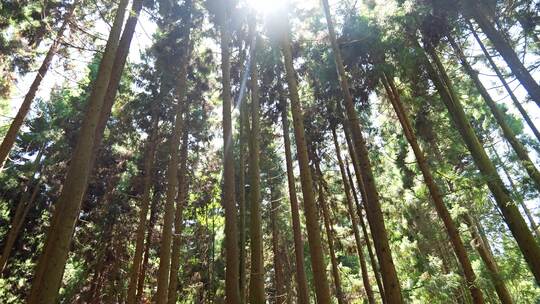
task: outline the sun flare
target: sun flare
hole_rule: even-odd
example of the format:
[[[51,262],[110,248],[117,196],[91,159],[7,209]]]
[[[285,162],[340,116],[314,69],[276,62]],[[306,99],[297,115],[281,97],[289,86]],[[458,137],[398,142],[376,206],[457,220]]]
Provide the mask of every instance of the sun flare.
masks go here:
[[[272,13],[274,13],[279,10],[283,8],[287,5],[288,1],[286,0],[247,0],[248,5],[258,13],[265,15]]]

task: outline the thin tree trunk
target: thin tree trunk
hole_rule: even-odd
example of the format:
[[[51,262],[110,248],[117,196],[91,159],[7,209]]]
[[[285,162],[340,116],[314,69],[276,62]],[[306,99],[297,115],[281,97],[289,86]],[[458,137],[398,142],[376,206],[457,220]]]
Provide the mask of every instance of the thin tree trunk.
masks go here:
[[[280,233],[278,225],[280,205],[279,191],[276,189],[274,184],[270,185],[271,197],[271,204],[270,217],[272,236],[272,243],[274,274],[274,303],[279,304],[283,304],[287,302],[287,295],[285,291],[284,268],[282,257],[282,249],[280,245]]]
[[[28,196],[28,192],[23,193],[18,205],[16,211],[14,218],[2,251],[2,255],[0,258],[0,276],[1,278],[5,269],[10,255],[14,245],[25,222],[26,217],[31,209],[33,207],[40,189],[41,183],[41,178],[38,179],[29,198]]]
[[[540,142],[540,131],[536,127],[532,120],[529,116],[527,112],[521,104],[510,87],[501,71],[499,69],[489,53],[484,44],[479,37],[476,31],[470,21],[467,21],[470,29],[475,39],[482,50],[491,67],[494,71],[505,88],[508,94],[514,105],[518,110],[537,139]]]
[[[447,37],[450,43],[461,62],[463,67],[476,86],[478,90],[490,109],[497,123],[501,129],[504,137],[511,146],[519,159],[521,164],[525,169],[535,185],[538,192],[540,192],[540,173],[530,158],[526,149],[523,145],[517,138],[514,132],[506,122],[504,115],[481,82],[476,71],[472,67],[467,60],[461,49],[449,34]]]
[[[135,303],[140,303],[144,293],[144,287],[147,269],[148,267],[150,251],[153,235],[154,228],[157,218],[158,207],[158,203],[160,196],[158,192],[154,192],[152,202],[150,208],[150,215],[148,223],[146,227],[147,231],[144,254],[139,276],[138,277],[137,288],[137,292],[136,296]]]
[[[113,194],[120,179],[120,175],[118,171],[115,171],[108,177],[105,184],[106,188],[103,196],[102,196],[97,204],[97,208],[104,208],[106,211],[103,218],[103,230],[100,237],[99,244],[103,244],[103,246],[99,248],[96,259],[96,263],[93,268],[95,269],[93,278],[90,285],[87,302],[97,304],[103,300],[101,296],[101,289],[105,278],[103,278],[106,266],[106,258],[113,236],[113,232],[116,222],[116,218],[111,216],[112,209],[110,206],[110,198]],[[120,165],[116,168],[120,168]]]
[[[180,154],[180,169],[178,181],[178,192],[175,219],[175,229],[171,257],[171,267],[169,283],[168,304],[175,304],[177,300],[177,296],[179,288],[178,279],[178,275],[180,267],[181,241],[181,235],[183,228],[183,210],[186,204],[188,187],[187,176],[188,146],[188,138],[189,132],[186,125],[183,136]]]
[[[219,15],[220,23],[222,83],[223,113],[223,118],[222,122],[224,146],[223,151],[223,189],[222,204],[225,210],[225,260],[226,264],[225,279],[225,304],[236,304],[241,302],[239,290],[239,255],[238,242],[237,213],[235,201],[235,186],[234,161],[232,145],[232,129],[231,108],[232,104],[231,95],[230,62],[230,49],[231,35],[229,27],[229,4],[227,1]]]
[[[358,215],[359,222],[361,227],[368,251],[368,254],[372,268],[380,294],[382,303],[386,303],[383,286],[380,276],[378,264],[372,248],[367,229],[365,222],[363,218],[362,210],[354,185],[353,178],[346,162],[345,167],[347,173],[348,183],[351,189],[352,194],[355,202],[357,215]]]
[[[478,230],[474,223],[473,219],[467,212],[463,217],[465,224],[467,225],[472,236],[471,244],[478,252],[485,265],[488,270],[493,283],[497,294],[502,304],[512,304],[513,302],[512,298],[505,284],[503,279],[501,278],[499,269],[497,264],[491,252],[482,239]]]
[[[55,303],[58,295],[74,229],[77,219],[83,196],[87,186],[92,163],[96,126],[100,118],[104,98],[109,82],[128,1],[121,0],[98,71],[98,75],[89,98],[86,112],[62,190],[56,204],[56,209],[52,219],[43,250],[36,268],[34,280],[28,300],[29,304],[38,303],[42,304]]]
[[[462,106],[453,89],[449,79],[437,55],[432,47],[427,46],[426,51],[430,54],[442,76],[440,76],[431,64],[426,56],[424,58],[425,66],[441,97],[449,112],[454,124],[463,138],[475,162],[481,173],[485,178],[488,185],[507,224],[523,254],[537,282],[540,282],[540,247],[533,236],[517,207],[513,203],[509,192],[504,185],[496,169],[481,144],[467,118]]]
[[[347,119],[353,135],[353,144],[361,169],[362,179],[367,197],[366,209],[376,250],[380,264],[386,299],[389,303],[398,304],[403,302],[401,294],[401,288],[392,257],[385,225],[378,194],[374,179],[368,152],[366,144],[362,134],[358,118],[349,89],[349,86],[340,52],[332,19],[330,13],[330,8],[327,0],[322,0],[335,61],[338,73],[341,90],[344,98]]]
[[[281,45],[286,73],[293,120],[293,126],[297,150],[297,154],[300,170],[300,176],[303,194],[304,212],[306,220],[306,226],[308,234],[308,242],[310,250],[315,292],[317,298],[317,302],[326,304],[331,302],[330,292],[327,277],[318,218],[313,189],[313,182],[309,166],[309,162],[303,122],[303,114],[301,108],[295,71],[294,69],[289,31],[288,20],[285,20],[287,26],[282,38]]]
[[[503,35],[498,31],[488,17],[482,6],[477,1],[467,0],[467,4],[468,12],[478,24],[484,33],[504,59],[508,66],[516,77],[527,91],[536,104],[540,107],[540,87],[524,65]]]
[[[0,259],[0,277],[2,277],[14,244],[25,221],[27,214],[32,206],[39,189],[39,186],[41,182],[41,177],[37,176],[37,182],[32,193],[30,191],[32,185],[36,180],[35,176],[40,173],[41,169],[40,163],[42,160],[43,152],[44,148],[41,148],[38,153],[32,165],[33,171],[31,177],[22,193],[13,216],[11,227],[8,233]],[[29,193],[31,197],[28,197]]]
[[[280,88],[280,103],[283,133],[286,166],[289,197],[291,208],[291,217],[293,232],[295,255],[297,297],[298,303],[301,304],[309,304],[309,293],[308,289],[304,263],[304,249],[302,237],[300,218],[293,168],[293,165],[289,132],[289,126],[287,104],[281,85]]]
[[[335,252],[334,243],[333,226],[331,221],[330,214],[326,200],[324,187],[323,184],[324,182],[322,173],[316,160],[311,160],[315,162],[316,170],[317,171],[313,173],[318,175],[318,205],[322,213],[325,230],[327,238],[328,249],[329,251],[332,268],[332,274],[334,282],[336,297],[339,304],[343,304],[347,303],[343,292],[340,274],[339,273],[339,267],[336,256]]]
[[[538,226],[531,212],[524,202],[522,197],[519,193],[517,188],[509,172],[498,153],[496,149],[492,147],[492,151],[495,155],[496,159],[501,165],[501,167],[506,176],[508,180],[513,194],[514,192],[515,199],[522,208],[529,222],[530,227],[537,239],[540,239],[540,234],[538,230]]]
[[[144,244],[144,239],[147,226],[147,218],[150,200],[150,196],[153,174],[152,175],[155,158],[155,152],[157,148],[158,140],[157,141],[159,120],[158,111],[158,102],[154,101],[152,105],[152,112],[151,116],[152,124],[150,128],[150,135],[145,148],[143,168],[142,172],[143,176],[143,189],[141,197],[141,205],[139,213],[138,225],[136,233],[136,238],[135,251],[132,264],[129,275],[129,282],[127,294],[127,304],[136,304],[137,284],[141,268],[141,264],[143,256]]]
[[[241,304],[245,303],[246,296],[245,292],[246,288],[246,206],[245,175],[246,159],[245,155],[246,147],[246,133],[249,133],[249,120],[247,110],[247,104],[245,100],[241,100],[240,103],[239,148],[239,171],[238,173],[239,183],[238,187],[239,191],[239,256],[239,291]]]
[[[160,259],[157,277],[157,281],[156,304],[165,304],[168,300],[169,281],[171,266],[172,231],[175,213],[174,203],[178,192],[178,175],[179,147],[182,135],[182,131],[187,115],[186,95],[187,87],[187,70],[190,59],[191,48],[190,43],[190,25],[188,25],[185,33],[184,40],[185,48],[178,75],[177,96],[177,103],[175,106],[175,118],[174,125],[171,136],[169,140],[169,151],[170,155],[167,167],[167,186],[161,242],[159,260]]]
[[[332,127],[332,134],[334,145],[344,189],[346,197],[347,208],[356,243],[357,251],[361,268],[361,272],[363,283],[367,298],[369,303],[372,304],[376,303],[374,297],[370,281],[369,280],[368,272],[362,247],[360,235],[358,227],[358,221],[355,215],[354,208],[351,195],[351,190],[349,182],[346,173],[336,132],[335,127]]]
[[[261,195],[260,182],[260,166],[259,164],[260,144],[259,140],[260,136],[260,111],[258,81],[258,70],[256,56],[257,41],[254,41],[251,59],[251,76],[250,80],[251,94],[251,123],[249,161],[250,183],[250,237],[251,261],[250,274],[249,295],[250,303],[254,304],[261,303],[265,303],[264,272],[263,242],[262,235]]]
[[[45,76],[56,53],[63,37],[65,31],[68,25],[76,7],[78,6],[79,1],[75,1],[68,10],[54,40],[51,45],[31,85],[20,106],[16,115],[11,124],[0,145],[0,171],[1,171],[10,152],[15,142],[17,136],[26,116],[30,109],[34,99],[42,80]]]
[[[389,99],[401,125],[405,136],[414,152],[416,160],[428,188],[437,213],[444,225],[448,236],[453,247],[454,251],[463,271],[466,283],[474,303],[484,303],[482,292],[476,285],[476,277],[464,245],[457,228],[451,217],[450,213],[445,205],[443,201],[441,192],[432,175],[425,156],[418,143],[411,124],[409,120],[408,115],[392,78],[385,74],[381,80],[386,90]]]

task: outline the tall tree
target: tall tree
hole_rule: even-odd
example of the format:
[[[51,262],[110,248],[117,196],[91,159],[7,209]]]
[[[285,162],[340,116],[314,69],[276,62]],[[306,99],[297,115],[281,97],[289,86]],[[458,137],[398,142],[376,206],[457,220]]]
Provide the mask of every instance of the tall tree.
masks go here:
[[[303,120],[304,120],[298,92],[298,86],[293,61],[291,46],[291,42],[289,35],[288,20],[282,34],[281,41],[281,49],[283,57],[285,69],[292,114],[297,154],[300,170],[300,177],[303,196],[304,212],[306,220],[306,226],[311,257],[311,262],[315,285],[315,291],[318,303],[330,303],[330,293],[324,260],[321,237],[313,189],[313,182],[310,170]]]
[[[535,102],[540,108],[540,86],[521,61],[503,34],[495,28],[493,21],[489,19],[496,18],[488,13],[486,6],[482,5],[476,1],[468,0],[464,0],[465,4],[464,9],[466,9],[466,15],[470,15],[474,19],[491,42],[504,59],[514,75],[521,83]]]
[[[303,243],[299,210],[298,201],[296,190],[290,141],[289,130],[288,110],[286,97],[280,84],[279,94],[282,125],[285,156],[289,197],[291,208],[291,219],[293,231],[296,273],[296,282],[298,302],[300,304],[309,304],[309,297],[304,262],[304,247]]]
[[[63,17],[63,21],[53,41],[42,62],[32,83],[21,104],[15,117],[11,123],[7,132],[4,137],[0,146],[0,170],[2,169],[9,154],[15,142],[17,136],[26,116],[29,111],[42,80],[46,75],[49,69],[51,63],[58,50],[65,31],[70,22],[75,10],[78,5],[79,1],[75,1],[69,6],[68,10]]]
[[[434,47],[426,43],[426,50],[436,65],[437,70],[432,66],[427,57],[423,60],[426,68],[440,95],[454,123],[464,140],[478,168],[486,180],[488,186],[491,191],[506,222],[518,244],[529,266],[537,281],[540,281],[540,247],[536,241],[516,206],[512,202],[511,196],[500,178],[496,169],[481,144],[468,120],[460,102],[453,90],[450,80],[446,74],[443,66],[433,48]]]
[[[330,14],[330,8],[327,0],[322,1],[334,57],[337,69],[341,89],[344,99],[346,114],[346,118],[352,131],[353,143],[361,169],[362,179],[366,193],[367,198],[366,209],[374,241],[375,248],[379,260],[384,287],[386,300],[390,303],[402,303],[401,288],[392,257],[383,216],[376,187],[365,141],[362,134],[358,118],[354,106],[341,56],[331,15]]]
[[[351,195],[351,189],[341,154],[341,148],[340,148],[335,127],[334,125],[332,128],[332,136],[334,144],[334,147],[337,158],[345,195],[346,204],[355,240],[357,252],[361,269],[361,273],[364,287],[368,301],[371,304],[376,303],[369,279],[368,272],[359,231],[358,226],[358,220],[355,213]]]
[[[174,222],[175,210],[174,205],[178,192],[178,175],[179,147],[187,114],[187,101],[185,100],[187,88],[187,69],[190,61],[191,49],[190,31],[191,27],[189,16],[184,33],[184,51],[180,66],[178,73],[177,98],[174,108],[174,127],[169,142],[169,151],[170,155],[167,167],[167,187],[162,236],[160,250],[160,261],[158,275],[156,302],[160,304],[165,304],[168,300],[169,281],[171,265],[172,231]],[[188,15],[192,6],[188,3]]]
[[[510,87],[504,76],[483,43],[470,21],[467,21],[469,28],[475,39],[477,43],[480,47],[485,57],[488,61],[491,68],[496,74],[502,84],[507,92],[514,105],[518,110],[535,136],[538,141],[540,141],[540,133],[532,120],[520,102],[515,95],[513,91]]]
[[[324,225],[330,259],[332,267],[332,276],[334,281],[335,295],[339,304],[343,304],[347,303],[343,290],[338,261],[336,255],[334,231],[333,223],[327,202],[325,184],[324,178],[319,166],[320,161],[314,150],[313,152],[312,161],[314,165],[313,173],[317,180],[318,196],[318,206],[321,211]]]
[[[389,99],[401,125],[404,133],[415,155],[418,166],[422,173],[425,182],[430,192],[431,197],[438,215],[443,222],[447,233],[456,255],[461,266],[472,298],[475,303],[482,303],[484,302],[482,293],[476,284],[476,277],[466,250],[457,228],[451,217],[450,213],[443,201],[441,192],[432,175],[425,156],[418,143],[413,129],[408,117],[406,110],[401,100],[400,95],[392,79],[387,75],[383,75],[381,80],[384,86]]]
[[[522,165],[536,186],[537,190],[540,191],[540,173],[529,156],[528,152],[521,142],[517,138],[515,133],[508,124],[505,119],[504,114],[493,99],[478,77],[477,73],[468,62],[463,52],[456,42],[451,36],[447,36],[449,42],[459,59],[465,71],[473,81],[480,94],[488,106],[501,130],[504,137],[511,146],[519,159]]]
[[[122,0],[118,6],[116,15],[99,68],[98,76],[94,84],[91,95],[88,99],[88,105],[76,146],[71,159],[71,164],[68,170],[63,188],[56,204],[56,209],[52,219],[43,251],[36,269],[35,276],[28,302],[33,303],[54,303],[58,294],[74,228],[82,201],[82,197],[86,189],[91,168],[96,127],[100,117],[105,94],[108,86],[114,61],[116,54],[128,0]],[[124,32],[130,36],[134,34]]]
[[[225,300],[227,304],[235,304],[241,302],[239,292],[239,264],[237,216],[235,197],[234,162],[232,144],[232,131],[231,110],[232,102],[231,98],[230,55],[230,48],[231,34],[229,29],[231,4],[229,1],[224,1],[218,15],[220,28],[221,66],[222,77],[223,121],[222,120],[224,146],[223,151],[223,185],[222,204],[225,210],[225,247],[226,263],[225,286]]]
[[[143,189],[141,195],[139,216],[135,239],[135,250],[132,265],[130,271],[127,295],[127,304],[135,304],[137,288],[137,284],[141,270],[144,246],[144,239],[147,226],[147,218],[149,209],[154,163],[158,138],[158,129],[159,121],[158,110],[159,110],[157,101],[154,101],[151,107],[151,122],[150,133],[147,141],[145,147],[142,175],[143,180],[142,185]]]
[[[251,261],[250,274],[249,295],[250,303],[265,303],[265,297],[264,278],[265,276],[263,250],[262,227],[260,174],[259,156],[260,152],[260,144],[259,140],[260,134],[260,111],[258,83],[258,71],[256,53],[257,55],[257,39],[255,35],[254,40],[251,61],[250,77],[251,99],[251,121],[249,153],[250,193],[250,251]],[[252,24],[253,28],[256,25]]]

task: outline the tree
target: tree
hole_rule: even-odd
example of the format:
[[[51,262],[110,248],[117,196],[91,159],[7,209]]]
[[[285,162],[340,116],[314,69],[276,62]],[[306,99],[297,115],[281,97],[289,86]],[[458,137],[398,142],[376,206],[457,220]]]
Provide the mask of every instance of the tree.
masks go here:
[[[96,125],[101,113],[100,109],[103,103],[103,99],[109,82],[122,27],[123,19],[128,1],[120,1],[113,26],[110,33],[92,93],[88,100],[88,106],[84,121],[79,136],[79,140],[73,153],[70,166],[62,192],[58,200],[56,211],[51,222],[46,243],[37,268],[28,303],[54,303],[57,297],[65,264],[69,250],[69,246],[82,199],[90,172]]]
[[[46,54],[30,87],[23,100],[15,117],[11,123],[7,132],[4,137],[0,146],[0,171],[3,167],[7,157],[15,142],[17,134],[18,134],[20,129],[24,122],[24,120],[28,113],[42,80],[47,73],[50,65],[59,48],[61,40],[79,2],[75,1],[68,9],[63,18],[63,22],[58,31],[55,38]]]
[[[379,261],[381,270],[381,275],[383,280],[386,300],[391,303],[402,303],[401,289],[391,254],[388,239],[377,192],[365,143],[354,107],[340,53],[330,12],[328,1],[323,0],[323,5],[335,60],[346,112],[346,118],[352,131],[353,143],[354,148],[357,154],[357,158],[362,170],[359,172],[363,175],[356,177],[362,180],[366,193],[367,204],[366,209],[374,240],[375,247]]]

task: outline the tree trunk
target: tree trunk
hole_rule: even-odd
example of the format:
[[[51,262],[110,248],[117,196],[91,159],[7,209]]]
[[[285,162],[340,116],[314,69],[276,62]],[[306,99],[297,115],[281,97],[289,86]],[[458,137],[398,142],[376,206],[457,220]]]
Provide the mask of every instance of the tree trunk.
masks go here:
[[[482,292],[476,285],[476,277],[464,245],[457,228],[451,217],[450,213],[445,205],[443,201],[441,192],[432,175],[425,156],[418,143],[411,124],[409,120],[408,115],[392,78],[385,74],[381,80],[386,90],[389,99],[401,125],[405,136],[414,152],[416,160],[429,191],[436,210],[446,229],[447,234],[453,247],[454,251],[463,271],[466,283],[474,303],[484,303]]]
[[[234,162],[232,144],[232,129],[231,108],[232,104],[231,95],[230,62],[230,46],[231,36],[229,28],[229,7],[223,7],[219,17],[220,21],[221,55],[222,83],[223,91],[222,95],[223,101],[223,119],[222,123],[224,147],[223,154],[223,189],[222,204],[225,210],[225,259],[226,263],[225,280],[225,300],[226,304],[236,304],[241,302],[239,294],[239,259],[238,240],[237,213],[235,201],[235,185]]]
[[[308,289],[304,263],[304,249],[302,237],[300,218],[295,182],[291,149],[290,145],[289,126],[287,106],[286,98],[284,95],[282,87],[280,85],[280,103],[283,133],[285,155],[287,176],[289,197],[291,208],[291,217],[293,232],[295,255],[297,297],[298,303],[301,304],[309,304],[309,293]]]
[[[41,178],[38,178],[30,195],[28,198],[28,195],[30,188],[24,193],[23,193],[16,210],[11,227],[8,233],[0,259],[0,277],[2,277],[4,271],[7,265],[8,260],[14,245],[25,222],[26,217],[31,209],[33,207],[40,189],[41,183]]]
[[[493,283],[497,294],[502,304],[512,304],[513,302],[512,298],[505,284],[503,279],[501,278],[499,269],[497,264],[490,250],[481,237],[472,217],[467,213],[463,217],[464,221],[468,227],[472,237],[471,244],[478,252],[485,265],[488,270]]]
[[[98,157],[99,153],[99,149],[101,145],[104,132],[114,104],[127,58],[134,33],[143,4],[143,0],[134,0],[123,32],[118,47],[112,68],[110,80],[105,94],[100,116],[95,132],[93,160],[92,161],[91,167],[92,169],[94,159]]]
[[[167,186],[163,225],[159,259],[160,260],[157,278],[157,283],[156,304],[166,304],[168,300],[169,281],[171,265],[171,256],[172,232],[175,213],[174,203],[178,192],[178,177],[179,147],[182,135],[182,131],[187,115],[187,103],[186,99],[187,83],[187,70],[190,59],[191,48],[190,43],[190,28],[188,27],[185,32],[184,41],[185,48],[178,75],[177,96],[177,103],[175,106],[175,118],[174,125],[171,136],[169,140],[169,151],[170,155],[167,167]]]
[[[535,102],[540,108],[540,87],[536,81],[529,72],[505,38],[495,27],[480,4],[472,0],[467,0],[467,11],[478,24],[482,30],[503,58],[514,75],[520,82]]]
[[[491,191],[504,218],[519,246],[537,282],[540,282],[540,247],[533,236],[517,207],[513,204],[510,194],[504,185],[496,169],[481,144],[467,118],[462,106],[453,89],[449,79],[433,48],[427,45],[426,51],[430,54],[442,76],[440,76],[431,64],[426,56],[423,59],[427,70],[449,112],[450,116],[465,142],[472,156],[475,163],[484,177],[488,186]]]
[[[461,49],[451,36],[447,36],[450,43],[461,62],[463,67],[468,75],[469,75],[475,84],[479,92],[487,104],[497,123],[501,129],[504,137],[511,146],[519,159],[521,164],[525,169],[539,192],[540,192],[540,173],[530,158],[526,149],[523,145],[517,138],[515,134],[506,121],[504,115],[481,82],[476,71],[472,67],[467,60]]]
[[[145,243],[145,247],[143,259],[137,284],[137,292],[136,296],[135,303],[140,303],[144,293],[144,287],[145,279],[149,261],[150,250],[152,241],[154,228],[157,218],[158,206],[157,206],[160,199],[160,196],[158,192],[154,192],[152,202],[150,208],[150,215],[148,223],[146,228],[147,230],[147,234]]]
[[[321,236],[313,189],[313,182],[310,170],[303,121],[303,115],[300,102],[296,77],[293,62],[291,46],[291,42],[289,36],[288,20],[286,20],[287,26],[282,38],[281,45],[286,73],[293,120],[293,126],[297,150],[297,154],[300,170],[300,176],[302,188],[304,208],[304,212],[306,220],[306,227],[308,234],[308,242],[310,250],[312,268],[314,280],[314,287],[317,299],[317,303],[330,303],[331,299],[323,253]]]
[[[362,134],[359,122],[350,92],[349,87],[338,44],[328,2],[327,0],[322,0],[337,70],[341,89],[344,99],[347,119],[351,128],[353,137],[353,144],[361,169],[362,179],[367,197],[366,209],[376,250],[380,264],[386,299],[389,303],[398,304],[403,302],[401,294],[401,288],[392,257],[383,216],[379,199],[379,195],[377,191],[366,144]]]
[[[369,279],[367,267],[362,247],[360,235],[358,227],[358,221],[355,215],[353,203],[352,201],[350,185],[348,180],[343,161],[341,155],[341,150],[339,144],[335,127],[332,128],[332,133],[334,145],[344,189],[346,197],[347,208],[356,243],[357,251],[361,268],[361,272],[363,283],[367,298],[369,303],[372,304],[376,303],[374,297],[373,293]]]
[[[505,79],[505,78],[487,50],[470,21],[467,21],[470,29],[475,39],[479,45],[483,52],[491,67],[494,71],[505,88],[514,105],[518,110],[535,136],[538,141],[540,141],[540,131],[536,127],[532,120],[515,95]]]
[[[57,51],[65,31],[68,25],[76,7],[78,6],[79,1],[75,1],[70,7],[66,14],[53,42],[52,43],[31,85],[20,106],[16,115],[11,124],[0,145],[0,171],[1,171],[10,152],[15,142],[17,136],[26,116],[29,111],[34,99],[42,80],[45,76]]]
[[[57,207],[53,216],[42,253],[35,271],[35,276],[29,298],[27,303],[55,303],[58,295],[74,229],[84,193],[86,189],[92,163],[96,126],[100,118],[104,98],[109,82],[128,0],[121,0],[107,43],[89,99],[85,115],[62,190],[56,204]]]
[[[40,174],[41,168],[40,162],[41,163],[44,151],[43,146],[39,151],[32,165],[33,172],[25,188],[21,191],[22,193],[14,214],[12,220],[11,227],[7,235],[0,259],[0,279],[2,276],[14,244],[24,223],[25,220],[28,213],[32,207],[37,195],[39,192],[39,187],[41,183],[41,176],[35,177],[37,173]],[[31,188],[33,183],[35,183],[34,190],[30,193]],[[29,193],[31,197],[28,197]]]
[[[129,275],[129,282],[127,294],[127,304],[136,304],[137,284],[141,268],[141,264],[143,256],[145,231],[147,227],[147,218],[150,200],[150,194],[152,182],[155,153],[158,143],[158,126],[159,122],[158,109],[158,102],[154,101],[152,105],[152,112],[151,116],[152,124],[150,128],[150,135],[145,148],[143,168],[142,172],[143,178],[143,189],[141,197],[141,204],[139,214],[138,225],[135,238],[136,242],[135,247],[135,251],[132,264]]]
[[[182,145],[180,153],[180,170],[178,180],[178,190],[176,211],[175,218],[175,230],[171,256],[171,267],[169,283],[168,300],[168,304],[175,304],[177,300],[177,296],[179,288],[178,279],[178,275],[180,267],[181,241],[181,235],[183,228],[183,210],[186,204],[188,187],[187,165],[188,157],[188,139],[189,131],[186,124],[183,134]]]
[[[98,304],[104,299],[101,296],[101,290],[105,279],[104,276],[104,272],[106,271],[108,251],[112,242],[114,228],[117,222],[116,218],[111,216],[112,208],[110,207],[112,203],[110,200],[120,179],[119,169],[118,171],[112,172],[105,182],[106,188],[104,193],[97,204],[97,209],[106,209],[103,218],[102,216],[103,224],[102,231],[97,244],[104,244],[97,251],[96,258],[96,262],[93,268],[94,270],[94,274],[90,286],[87,303]],[[120,168],[120,165],[116,168]]]
[[[333,227],[328,206],[326,201],[325,192],[323,184],[324,182],[322,173],[319,167],[318,161],[314,159],[311,160],[315,163],[316,172],[314,172],[319,180],[318,183],[318,206],[321,211],[323,218],[324,225],[327,238],[328,249],[329,251],[332,268],[332,274],[334,282],[336,297],[339,304],[343,304],[347,303],[345,296],[343,292],[341,280],[339,272],[339,267],[336,256],[335,252],[334,243]]]
[[[274,274],[274,303],[279,304],[283,304],[287,302],[287,295],[285,290],[284,267],[282,257],[282,248],[280,244],[280,233],[278,225],[280,205],[280,193],[273,183],[270,185],[271,197],[270,221],[272,234],[272,243]]]
[[[260,145],[259,139],[260,137],[260,111],[258,81],[258,72],[256,56],[256,49],[257,42],[254,41],[251,59],[251,67],[250,71],[251,75],[250,83],[251,91],[251,123],[249,161],[250,183],[250,245],[251,261],[250,274],[249,295],[250,303],[254,304],[261,303],[265,303],[264,272],[263,244],[262,233],[262,226],[260,182],[260,167],[259,163]]]
[[[362,228],[363,235],[365,240],[369,258],[379,291],[382,303],[386,303],[386,299],[384,295],[384,290],[381,278],[380,277],[379,267],[375,255],[374,255],[369,236],[365,222],[363,218],[362,210],[354,185],[353,178],[346,162],[345,167],[347,172],[348,182],[350,186],[356,206],[356,210],[361,228]]]
[[[239,144],[239,170],[238,175],[239,183],[238,187],[239,205],[239,275],[239,291],[241,304],[245,303],[246,297],[245,291],[246,289],[246,204],[245,177],[246,159],[245,155],[246,149],[246,133],[249,133],[249,120],[247,110],[247,104],[244,98],[240,102],[240,109]]]
[[[508,170],[495,148],[492,147],[492,151],[495,155],[496,159],[501,165],[501,167],[507,178],[513,193],[514,193],[515,199],[522,208],[529,222],[530,227],[536,238],[540,240],[540,234],[538,230],[538,226],[531,212],[524,202],[523,197],[519,193],[517,188]]]

